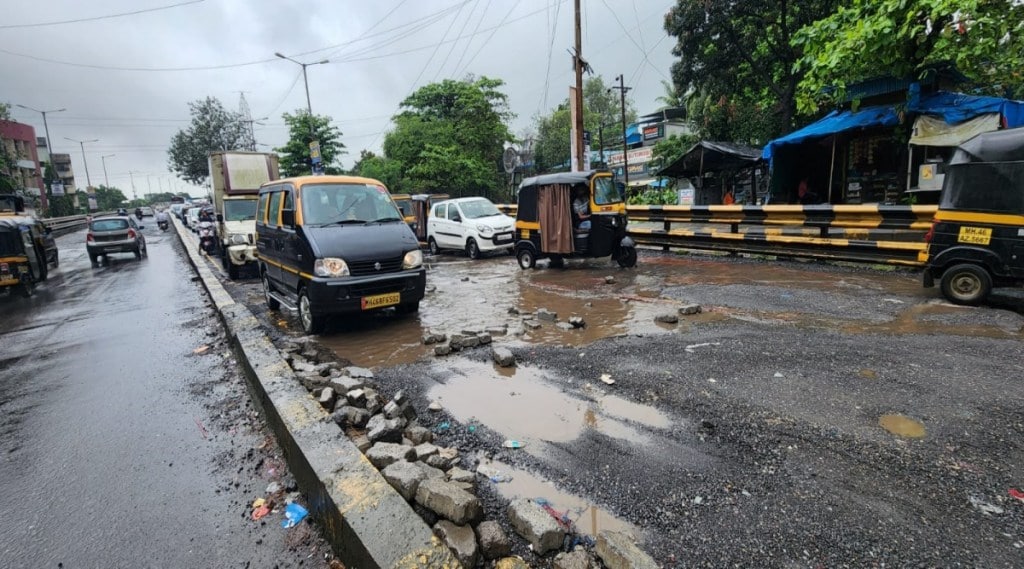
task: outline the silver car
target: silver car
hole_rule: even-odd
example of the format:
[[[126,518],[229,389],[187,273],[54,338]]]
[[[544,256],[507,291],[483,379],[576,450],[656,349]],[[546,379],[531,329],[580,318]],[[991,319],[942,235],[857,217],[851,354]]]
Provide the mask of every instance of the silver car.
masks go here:
[[[145,238],[142,232],[143,226],[138,225],[131,216],[111,216],[94,219],[90,222],[87,234],[87,249],[90,260],[93,266],[98,266],[98,257],[103,256],[105,261],[108,255],[112,253],[133,253],[139,260],[147,253]]]

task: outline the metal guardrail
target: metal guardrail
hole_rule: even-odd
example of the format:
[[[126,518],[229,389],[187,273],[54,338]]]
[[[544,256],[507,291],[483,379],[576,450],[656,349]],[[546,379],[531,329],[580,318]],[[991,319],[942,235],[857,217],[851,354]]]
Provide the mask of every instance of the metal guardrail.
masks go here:
[[[115,212],[100,212],[90,215],[79,215],[51,218],[41,218],[42,223],[54,233],[59,235],[76,230],[86,225],[91,217],[113,214]]]
[[[927,246],[923,239],[938,206],[835,205],[701,206],[643,206],[631,205],[626,208],[630,222],[629,235],[640,245],[709,250],[888,264],[920,267],[919,255]],[[499,210],[514,216],[517,209],[515,204],[500,204]],[[635,222],[662,223],[662,228],[637,226]]]

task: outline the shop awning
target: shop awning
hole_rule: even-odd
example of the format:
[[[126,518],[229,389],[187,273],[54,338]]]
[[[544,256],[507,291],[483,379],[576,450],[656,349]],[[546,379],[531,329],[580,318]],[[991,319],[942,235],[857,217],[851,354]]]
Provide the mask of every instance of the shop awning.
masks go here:
[[[892,107],[888,106],[866,108],[856,111],[834,111],[818,121],[780,138],[771,141],[763,148],[762,157],[770,162],[778,147],[785,145],[798,144],[808,140],[830,136],[835,134],[869,127],[888,126],[894,126],[899,123],[899,119]]]
[[[760,161],[760,152],[757,148],[730,143],[706,141],[700,141],[677,159],[660,170],[656,175],[676,178],[693,177],[698,176],[705,172],[713,172],[739,170],[753,165]]]
[[[958,124],[949,124],[942,117],[927,115],[921,115],[915,121],[910,140],[910,144],[920,146],[942,146],[946,147],[957,146],[981,133],[998,130],[1000,126],[1000,115],[996,113],[988,113]]]
[[[999,98],[968,95],[959,93],[939,92],[908,101],[905,112],[940,117],[948,124],[955,125],[984,114],[997,113],[1001,118],[1003,126],[1009,128],[1024,126],[1024,102]],[[801,143],[810,139],[820,138],[867,127],[890,127],[899,124],[899,118],[894,105],[863,108],[855,112],[850,110],[834,111],[818,121],[780,138],[771,141],[763,148],[762,157],[770,161],[780,146]]]

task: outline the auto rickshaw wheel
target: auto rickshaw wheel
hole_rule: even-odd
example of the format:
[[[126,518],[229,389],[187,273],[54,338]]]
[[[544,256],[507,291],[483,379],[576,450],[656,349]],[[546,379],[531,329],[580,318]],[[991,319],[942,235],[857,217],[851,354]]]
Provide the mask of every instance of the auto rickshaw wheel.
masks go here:
[[[635,267],[637,262],[637,253],[636,249],[632,247],[624,248],[620,256],[616,260],[621,267],[628,268]]]
[[[517,260],[520,266],[523,270],[534,269],[536,262],[536,257],[534,253],[531,249],[525,247],[518,250],[517,255]]]
[[[953,266],[944,272],[941,279],[941,290],[944,296],[951,302],[955,304],[973,306],[981,304],[990,294],[992,287],[992,280],[986,269],[977,265],[965,263]]]

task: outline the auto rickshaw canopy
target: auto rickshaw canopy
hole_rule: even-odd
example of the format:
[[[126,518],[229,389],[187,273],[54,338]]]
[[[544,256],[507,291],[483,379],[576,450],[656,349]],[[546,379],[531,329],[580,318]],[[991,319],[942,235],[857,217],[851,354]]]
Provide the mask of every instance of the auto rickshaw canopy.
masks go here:
[[[1024,215],[1024,127],[980,134],[965,142],[958,147],[947,169],[939,208],[943,210],[957,210],[1019,215]]]
[[[516,219],[521,221],[534,222],[539,221],[538,204],[538,192],[541,187],[564,185],[571,187],[580,184],[587,186],[589,192],[590,181],[594,175],[605,171],[595,170],[588,171],[556,173],[536,176],[524,179],[521,183],[517,193],[517,210]]]

